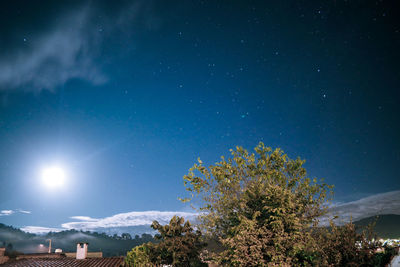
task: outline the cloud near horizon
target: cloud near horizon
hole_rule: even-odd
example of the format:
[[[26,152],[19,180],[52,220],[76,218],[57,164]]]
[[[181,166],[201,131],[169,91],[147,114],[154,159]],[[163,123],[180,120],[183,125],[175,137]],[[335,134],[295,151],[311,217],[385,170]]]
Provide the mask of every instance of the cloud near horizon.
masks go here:
[[[0,212],[0,216],[8,216],[14,213],[14,211],[12,210],[1,210]]]
[[[51,232],[60,232],[67,229],[55,228],[48,227],[32,226],[21,227],[20,229],[25,232],[37,234],[45,234]]]
[[[150,226],[155,219],[162,224],[166,224],[175,215],[179,216],[191,221],[195,220],[198,214],[196,213],[185,212],[169,211],[135,211],[133,212],[121,213],[109,217],[101,218],[92,218],[88,216],[73,216],[69,218],[76,220],[71,222],[63,223],[60,228],[54,228],[35,226],[28,226],[21,228],[21,230],[32,233],[45,233],[46,229],[54,232],[58,231],[76,229],[74,230],[93,231],[100,231],[101,229],[112,228],[147,225]]]
[[[123,227],[149,225],[155,220],[159,221],[162,224],[166,224],[174,215],[181,216],[190,221],[194,221],[198,214],[189,212],[159,211],[145,211],[137,212],[120,213],[109,217],[101,218],[94,218],[87,216],[75,216],[69,217],[75,221],[63,223],[60,228],[53,228],[33,226],[28,226],[21,228],[24,231],[35,233],[44,233],[46,228],[53,232],[72,229],[88,231],[98,231],[102,229]],[[333,205],[329,210],[328,215],[321,218],[321,225],[329,225],[329,218],[335,215],[339,217],[337,222],[347,222],[351,220],[356,221],[365,218],[378,215],[391,214],[400,215],[400,191],[393,191],[374,195],[354,201],[350,202]]]
[[[24,210],[20,209],[15,209],[17,210],[1,210],[0,212],[0,216],[9,216],[13,214],[20,213],[27,214],[31,214],[31,211]]]
[[[74,219],[79,221],[63,223],[61,226],[66,229],[90,230],[94,229],[103,228],[120,227],[124,227],[144,225],[151,225],[155,219],[161,223],[168,223],[171,218],[175,215],[183,217],[187,220],[192,220],[196,218],[197,214],[195,213],[184,212],[164,211],[144,211],[140,212],[134,212],[122,213],[118,214],[108,217],[98,219],[85,216],[74,216],[69,218]]]
[[[321,225],[329,225],[329,218],[333,216],[338,216],[337,222],[339,223],[343,222],[356,221],[373,216],[389,214],[400,215],[400,191],[392,191],[390,192],[382,193],[359,199],[359,200],[334,205],[329,208],[328,215],[323,217],[321,221]]]

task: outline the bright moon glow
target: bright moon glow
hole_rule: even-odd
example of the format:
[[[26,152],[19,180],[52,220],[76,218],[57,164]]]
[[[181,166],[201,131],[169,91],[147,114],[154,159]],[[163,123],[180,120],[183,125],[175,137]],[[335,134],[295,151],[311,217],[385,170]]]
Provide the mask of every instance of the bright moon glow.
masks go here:
[[[42,170],[42,181],[47,187],[52,188],[62,187],[64,185],[65,179],[65,173],[63,169],[59,167],[55,166],[51,167],[49,167]]]

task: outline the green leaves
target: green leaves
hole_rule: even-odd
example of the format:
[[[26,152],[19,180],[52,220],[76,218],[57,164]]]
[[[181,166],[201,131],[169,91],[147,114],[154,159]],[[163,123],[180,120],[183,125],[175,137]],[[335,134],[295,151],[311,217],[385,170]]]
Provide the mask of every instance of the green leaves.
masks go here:
[[[142,267],[153,266],[150,259],[151,255],[151,251],[153,247],[153,243],[147,243],[142,245],[134,247],[131,251],[128,252],[126,257],[125,258],[125,262],[127,266],[138,267]]]
[[[184,177],[184,184],[191,197],[182,201],[200,200],[199,210],[205,211],[201,217],[202,227],[207,233],[217,237],[226,249],[219,257],[220,261],[234,265],[243,265],[247,266],[262,265],[270,262],[278,264],[283,262],[294,262],[296,251],[306,246],[309,236],[308,229],[325,211],[323,207],[327,194],[332,188],[328,185],[323,183],[319,184],[317,179],[307,177],[307,173],[303,166],[305,161],[298,158],[294,160],[289,158],[280,148],[273,150],[260,142],[254,149],[255,153],[250,153],[242,147],[238,147],[234,150],[230,149],[231,157],[226,160],[223,156],[220,161],[206,168],[200,158]]]
[[[174,266],[201,266],[202,264],[200,258],[199,259],[201,249],[206,245],[201,240],[201,231],[194,231],[189,221],[185,221],[183,217],[174,216],[167,225],[162,226],[155,220],[151,226],[151,227],[160,233],[155,237],[160,240],[160,243],[156,244],[152,253],[153,263],[156,264],[170,264]]]

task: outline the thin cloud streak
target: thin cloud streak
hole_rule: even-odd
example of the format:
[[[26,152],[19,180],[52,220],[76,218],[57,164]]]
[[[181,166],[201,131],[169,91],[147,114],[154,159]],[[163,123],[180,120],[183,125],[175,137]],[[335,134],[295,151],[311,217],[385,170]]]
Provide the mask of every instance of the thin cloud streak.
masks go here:
[[[9,216],[17,213],[30,214],[31,214],[31,211],[24,210],[20,209],[15,209],[17,210],[1,210],[0,212],[0,216]]]
[[[98,219],[96,219],[86,216],[71,216],[73,217],[69,217],[72,219],[82,221],[90,221],[88,222],[93,221],[98,221]]]
[[[0,212],[0,216],[8,216],[14,213],[14,211],[12,210],[1,210]]]
[[[20,209],[16,210],[21,213],[27,214],[31,214],[31,211],[24,210]]]

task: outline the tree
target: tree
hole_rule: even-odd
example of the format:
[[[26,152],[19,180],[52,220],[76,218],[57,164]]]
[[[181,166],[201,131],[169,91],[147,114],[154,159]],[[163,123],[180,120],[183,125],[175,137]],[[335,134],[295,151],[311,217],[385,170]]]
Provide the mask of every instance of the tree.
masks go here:
[[[311,255],[316,249],[316,245],[311,238],[310,227],[317,225],[319,216],[323,215],[326,211],[324,204],[329,197],[332,187],[316,179],[309,178],[303,166],[305,161],[298,158],[294,160],[290,158],[279,149],[273,150],[260,143],[255,148],[255,153],[251,154],[240,146],[234,150],[230,150],[232,157],[228,159],[222,157],[221,161],[206,168],[200,159],[189,171],[188,175],[184,175],[184,185],[191,194],[190,198],[183,199],[184,202],[198,200],[200,214],[201,225],[207,235],[211,235],[217,238],[226,249],[217,256],[220,262],[235,266],[292,265],[299,265],[306,264],[311,260],[303,255]]]
[[[208,266],[200,261],[200,251],[206,244],[201,241],[201,232],[193,229],[189,221],[184,222],[184,218],[174,216],[167,225],[162,226],[156,220],[152,223],[151,227],[159,232],[155,237],[159,242],[155,244],[150,242],[139,246],[137,246],[127,253],[126,262],[127,266],[149,266],[170,265],[179,267],[180,266]]]
[[[173,266],[204,266],[200,259],[200,251],[206,244],[201,241],[201,232],[198,230],[194,231],[189,221],[185,222],[183,217],[174,216],[167,225],[162,226],[155,220],[151,226],[151,227],[159,232],[155,237],[157,239],[161,242],[155,246],[153,250],[156,253],[157,257],[152,259],[153,262],[159,264],[169,264]]]
[[[121,235],[121,239],[126,240],[132,240],[132,238],[130,234],[128,233],[122,233]]]
[[[6,251],[10,252],[13,251],[13,247],[12,243],[8,243],[6,247]]]
[[[111,237],[114,239],[118,240],[121,238],[116,234],[115,234]]]
[[[150,252],[152,248],[154,245],[151,243],[147,243],[139,246],[134,247],[131,251],[128,252],[126,257],[125,258],[125,262],[127,266],[138,267],[142,267],[153,266],[153,265],[150,260]]]
[[[330,227],[318,228],[313,229],[313,237],[318,246],[318,250],[313,260],[314,265],[321,266],[386,266],[390,261],[392,255],[394,255],[394,250],[390,248],[386,248],[384,252],[380,253],[373,252],[380,246],[380,244],[374,230],[375,223],[372,223],[366,226],[358,227],[351,222],[345,224],[341,226],[337,226],[331,220]]]

